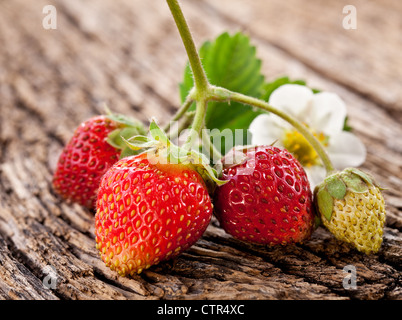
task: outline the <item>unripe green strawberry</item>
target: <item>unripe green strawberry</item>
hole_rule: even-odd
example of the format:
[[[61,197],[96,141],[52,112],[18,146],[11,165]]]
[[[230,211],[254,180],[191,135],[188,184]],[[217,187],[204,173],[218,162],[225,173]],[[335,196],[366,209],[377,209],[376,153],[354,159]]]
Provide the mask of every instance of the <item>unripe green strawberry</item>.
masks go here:
[[[372,177],[358,169],[352,168],[348,168],[341,172],[332,175],[326,178],[322,184],[316,187],[315,192],[316,205],[323,224],[337,239],[348,243],[355,247],[358,251],[369,254],[378,252],[382,243],[383,231],[386,216],[384,199],[380,189],[373,181]]]
[[[98,194],[97,207],[97,212],[95,216],[95,231],[97,247],[105,264],[123,276],[140,272],[162,261],[175,257],[191,246],[202,236],[210,221],[212,214],[212,203],[204,182],[200,175],[190,167],[180,164],[163,164],[150,161],[147,152],[137,156],[129,156],[119,161],[106,172],[101,181]]]

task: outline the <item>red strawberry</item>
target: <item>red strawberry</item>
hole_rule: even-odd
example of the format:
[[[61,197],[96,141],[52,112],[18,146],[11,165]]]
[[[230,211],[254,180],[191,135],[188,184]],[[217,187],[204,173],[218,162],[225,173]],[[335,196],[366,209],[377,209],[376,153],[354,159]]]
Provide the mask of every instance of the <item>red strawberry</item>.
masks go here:
[[[312,200],[312,193],[304,170],[300,164],[288,151],[271,146],[260,146],[243,151],[244,162],[228,168],[224,168],[222,172],[222,179],[230,181],[216,189],[214,198],[215,213],[223,229],[234,237],[246,241],[270,245],[281,244],[287,244],[301,242],[310,236],[314,227],[314,218]]]
[[[76,130],[72,138],[64,148],[59,158],[56,170],[53,177],[53,185],[58,194],[64,198],[80,204],[89,208],[93,208],[95,203],[96,194],[101,177],[119,158],[121,150],[111,146],[107,141],[108,135],[117,128],[117,124],[105,116],[96,116],[82,123]]]
[[[145,153],[137,156],[130,156],[119,161],[107,171],[101,181],[99,189],[95,219],[95,231],[97,247],[100,252],[102,260],[112,269],[123,275],[138,273],[147,268],[162,261],[175,257],[195,243],[202,235],[209,223],[212,215],[212,204],[205,183],[197,172],[182,164],[156,164],[148,159],[149,154]]]

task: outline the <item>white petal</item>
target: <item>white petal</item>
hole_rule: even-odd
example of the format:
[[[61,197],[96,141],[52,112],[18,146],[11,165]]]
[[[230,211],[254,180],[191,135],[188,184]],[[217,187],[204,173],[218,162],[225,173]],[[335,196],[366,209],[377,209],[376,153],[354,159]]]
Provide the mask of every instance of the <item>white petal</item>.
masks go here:
[[[293,84],[286,84],[281,86],[277,90],[273,91],[269,99],[269,104],[297,118],[302,121],[303,121],[308,107],[313,96],[312,90],[305,86]]]
[[[365,161],[367,152],[365,146],[360,139],[350,132],[343,131],[338,134],[331,136],[329,141],[329,145],[327,149],[330,158],[335,168],[340,170],[349,167],[356,167],[360,165]]]
[[[314,191],[314,188],[318,185],[323,182],[323,181],[326,176],[326,171],[324,167],[322,166],[311,166],[313,167],[305,168],[305,169],[308,179],[310,183],[311,190]]]
[[[311,120],[308,122],[311,127],[317,131],[322,132],[330,136],[333,134],[337,134],[343,130],[344,123],[347,112],[345,103],[336,94],[327,92],[324,92],[313,95],[312,101]]]
[[[249,127],[249,130],[252,135],[251,142],[254,145],[269,145],[277,140],[281,140],[285,129],[282,125],[286,125],[286,123],[282,123],[278,122],[275,115],[271,114],[263,114],[256,117],[251,123]]]

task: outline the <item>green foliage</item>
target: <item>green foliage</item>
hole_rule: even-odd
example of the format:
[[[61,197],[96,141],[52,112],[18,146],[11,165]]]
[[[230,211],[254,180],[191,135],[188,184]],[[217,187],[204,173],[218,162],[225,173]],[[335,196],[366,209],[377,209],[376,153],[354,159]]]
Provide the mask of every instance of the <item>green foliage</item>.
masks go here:
[[[254,97],[261,98],[264,92],[264,87],[265,79],[261,72],[261,61],[256,56],[256,48],[250,44],[249,37],[239,32],[232,36],[227,33],[222,34],[212,42],[205,42],[199,52],[207,77],[211,84],[222,87]],[[233,130],[238,129],[247,129],[252,120],[262,112],[251,107],[235,103],[231,103],[209,102],[208,109],[206,115],[206,126],[209,130],[215,128],[220,130],[227,129]],[[193,86],[193,81],[189,64],[185,69],[183,82],[180,85],[181,98],[183,102]],[[247,143],[245,133],[243,144]],[[194,109],[193,105],[190,110]]]
[[[248,36],[240,32],[232,35],[226,32],[217,37],[214,41],[208,41],[203,44],[199,51],[200,58],[209,81],[211,84],[263,100],[268,101],[272,92],[281,86],[287,84],[293,84],[306,85],[305,80],[292,80],[286,76],[275,79],[271,82],[267,82],[264,76],[261,72],[261,60],[257,58],[256,51],[256,47],[251,44]],[[243,130],[242,140],[237,138],[236,141],[228,141],[222,136],[218,147],[222,153],[228,152],[228,146],[242,145],[246,145],[250,143],[248,139],[247,130],[254,118],[264,112],[255,108],[237,103],[231,103],[215,102],[209,102],[205,118],[206,129],[230,130],[234,133],[237,128]],[[183,103],[194,85],[192,73],[188,63],[185,68],[183,80],[179,85],[181,98]],[[349,131],[351,130],[346,117],[345,122],[344,130]],[[188,111],[196,110],[194,103]],[[312,88],[314,93],[320,92],[320,90]],[[220,140],[215,134],[215,141]]]

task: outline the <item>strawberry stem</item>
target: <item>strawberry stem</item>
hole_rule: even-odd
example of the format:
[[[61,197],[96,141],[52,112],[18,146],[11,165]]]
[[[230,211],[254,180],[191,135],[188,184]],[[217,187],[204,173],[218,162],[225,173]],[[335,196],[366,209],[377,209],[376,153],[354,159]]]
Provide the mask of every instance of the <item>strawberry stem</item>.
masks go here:
[[[166,0],[170,9],[178,29],[189,59],[190,65],[194,79],[194,87],[186,100],[191,100],[196,101],[196,111],[191,128],[190,134],[186,142],[184,143],[183,148],[191,149],[192,146],[195,141],[200,135],[201,130],[204,126],[206,112],[208,100],[206,98],[210,91],[210,85],[206,76],[202,63],[187,23],[179,4],[177,0]],[[189,102],[184,104],[183,110],[192,104]],[[184,112],[179,112],[180,117]]]
[[[297,129],[302,134],[315,150],[320,157],[327,172],[327,175],[333,174],[335,170],[333,165],[322,145],[306,127],[296,119],[276,109],[264,101],[219,87],[213,86],[208,81],[197,50],[187,23],[177,0],[166,0],[173,16],[188,56],[194,79],[195,86],[190,92],[183,106],[174,117],[178,119],[186,112],[191,105],[191,101],[196,101],[196,112],[193,120],[191,132],[183,147],[190,149],[197,138],[200,137],[201,130],[204,126],[208,101],[214,100],[219,101],[233,101],[253,106],[272,113],[285,120]]]
[[[239,93],[228,90],[224,88],[218,87],[213,88],[214,95],[213,99],[220,101],[233,101],[259,108],[266,111],[270,112],[278,116],[292,125],[295,129],[299,131],[311,145],[317,153],[321,159],[326,170],[327,176],[332,174],[336,171],[328,155],[320,142],[316,138],[308,129],[308,128],[296,119],[270,105],[266,102],[262,100]]]
[[[201,99],[196,101],[196,111],[191,127],[190,133],[186,141],[183,145],[183,149],[187,149],[190,150],[193,145],[197,140],[200,136],[202,128],[204,127],[206,110],[207,108],[207,102],[205,99]]]
[[[166,132],[169,131],[170,128],[172,124],[172,122],[180,120],[187,112],[188,110],[191,106],[194,101],[190,95],[188,95],[184,103],[183,104],[177,111],[169,123],[164,127],[164,131]]]
[[[164,130],[170,140],[174,139],[179,138],[180,134],[192,124],[195,115],[195,111],[190,111],[192,112],[187,112],[182,116],[181,123],[180,123],[174,128],[168,127],[170,131]]]
[[[187,23],[177,0],[167,0],[168,5],[170,9],[176,24],[187,53],[194,78],[195,86],[196,91],[200,90],[202,92],[210,86],[208,81],[197,50]]]
[[[203,146],[208,149],[208,150],[210,157],[208,158],[212,158],[212,163],[216,164],[222,157],[222,155],[221,153],[215,146],[211,141],[211,137],[208,132],[208,130],[204,127],[202,131],[202,138],[201,136]]]

